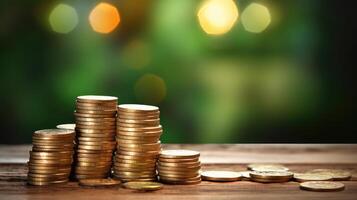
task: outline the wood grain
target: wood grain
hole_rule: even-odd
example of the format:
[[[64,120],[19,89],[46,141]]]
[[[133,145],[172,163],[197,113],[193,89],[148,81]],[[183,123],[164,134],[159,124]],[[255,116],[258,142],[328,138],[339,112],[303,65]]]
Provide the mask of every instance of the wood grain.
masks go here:
[[[207,145],[165,145],[164,149],[176,149],[180,148],[197,150],[201,152],[201,158],[203,165],[203,169],[216,169],[245,170],[247,163],[282,163],[287,166],[293,171],[303,171],[316,168],[336,168],[349,170],[353,173],[353,177],[351,181],[342,181],[346,186],[346,190],[339,192],[331,192],[327,193],[303,191],[299,189],[298,184],[294,182],[267,184],[263,184],[246,181],[241,181],[229,183],[225,183],[203,182],[198,185],[185,186],[175,185],[165,185],[164,189],[158,191],[146,193],[132,191],[118,187],[100,188],[89,188],[81,187],[75,182],[61,185],[40,187],[26,185],[26,176],[27,170],[26,163],[28,159],[28,155],[29,145],[11,146],[0,146],[0,199],[72,199],[150,199],[260,199],[356,199],[357,193],[357,145],[353,144],[248,144],[241,145],[235,144],[219,145],[209,144]]]

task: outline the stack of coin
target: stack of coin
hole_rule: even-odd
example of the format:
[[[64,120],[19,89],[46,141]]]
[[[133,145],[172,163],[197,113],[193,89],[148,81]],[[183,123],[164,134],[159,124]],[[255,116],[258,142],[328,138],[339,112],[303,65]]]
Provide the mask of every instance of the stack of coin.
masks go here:
[[[51,184],[67,182],[70,174],[72,161],[73,151],[73,142],[75,135],[74,130],[54,129],[46,129],[34,132],[33,137],[33,144],[32,151],[30,151],[30,159],[28,163],[29,172],[28,173],[28,183],[32,185],[47,185]]]
[[[266,183],[276,183],[287,182],[293,178],[293,173],[286,171],[254,171],[250,172],[250,180],[257,182]]]
[[[157,169],[160,181],[164,183],[173,184],[197,184],[201,182],[201,178],[200,173],[201,165],[199,159],[200,153],[196,151],[186,150],[165,150],[160,153],[159,160],[157,164]]]
[[[163,131],[160,122],[159,114],[160,114],[159,108],[155,106],[131,104],[123,104],[118,106],[117,131],[116,139],[117,143],[117,151],[115,156],[114,169],[114,176],[125,182],[130,181],[153,181],[157,180],[156,167],[156,162],[161,149],[160,137]]]
[[[117,111],[116,108],[118,100],[117,97],[105,96],[97,96],[90,95],[86,96],[78,96],[76,102],[76,111],[74,112],[76,125],[77,149],[75,168],[75,179],[84,179],[107,178],[111,170],[113,152],[116,145],[115,139],[116,125],[116,115]]]

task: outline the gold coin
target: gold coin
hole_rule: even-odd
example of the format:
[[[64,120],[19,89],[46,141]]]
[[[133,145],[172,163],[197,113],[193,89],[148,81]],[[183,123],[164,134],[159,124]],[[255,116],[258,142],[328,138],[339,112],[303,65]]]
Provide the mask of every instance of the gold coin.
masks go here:
[[[188,177],[171,177],[173,176],[169,177],[164,175],[160,175],[159,173],[160,180],[175,181],[196,181],[200,180],[201,182],[201,175],[199,175]]]
[[[161,171],[165,171],[166,170],[170,171],[187,172],[187,173],[190,172],[196,172],[200,170],[201,168],[201,166],[187,167],[175,167],[169,166],[171,167],[157,165],[157,169]]]
[[[104,174],[98,174],[82,175],[77,175],[76,173],[75,178],[78,180],[93,179],[104,179],[108,177],[108,174],[102,175]]]
[[[168,184],[179,185],[190,185],[197,184],[201,183],[201,180],[196,180],[192,181],[188,180],[176,181],[167,180],[163,179],[160,179],[160,182]]]
[[[78,96],[76,100],[79,102],[89,103],[93,103],[100,102],[98,103],[107,102],[112,102],[116,103],[118,100],[118,98],[113,96],[109,96],[93,95],[84,95],[82,96]]]
[[[291,180],[290,178],[285,178],[273,179],[259,178],[255,178],[251,177],[250,180],[255,182],[264,183],[280,183],[287,182]]]
[[[144,157],[144,159],[141,157],[137,158],[135,157],[129,156],[129,158],[125,156],[119,157],[120,156],[115,156],[115,161],[118,163],[134,163],[151,164],[156,164],[156,159],[149,158],[145,159]]]
[[[75,124],[59,124],[61,125],[57,125],[56,128],[60,129],[64,129],[73,130],[75,129]]]
[[[328,181],[333,180],[333,177],[331,175],[327,174],[310,173],[294,173],[294,178],[297,182],[314,181]]]
[[[147,191],[151,191],[158,190],[163,188],[163,184],[155,182],[144,182],[146,181],[139,182],[133,181],[131,182],[127,182],[123,184],[124,187],[128,189],[138,190]]]
[[[116,118],[97,118],[81,117],[75,117],[75,121],[78,122],[87,122],[102,123],[116,123]]]
[[[114,125],[107,125],[103,124],[99,126],[93,125],[88,125],[76,124],[76,130],[79,129],[85,129],[100,130],[105,130],[103,131],[110,130],[108,131],[112,130],[116,130],[116,126]]]
[[[126,112],[142,112],[146,113],[155,112],[159,111],[159,108],[155,106],[148,105],[136,104],[121,104],[117,106],[118,110],[122,110]]]
[[[93,142],[89,141],[80,141],[79,144],[80,145],[99,146],[109,146],[111,147],[116,145],[116,142],[114,141],[97,141]]]
[[[129,140],[133,142],[137,142],[141,141],[139,142],[150,143],[154,143],[159,141],[159,137],[155,136],[154,137],[152,136],[149,137],[145,136],[123,136],[119,134],[117,134],[116,139],[116,140],[120,142],[121,141],[125,142],[123,141]]]
[[[329,175],[333,177],[333,180],[340,181],[347,180],[351,179],[352,175],[351,173],[345,170],[335,169],[315,169],[310,171],[307,173],[312,173]]]
[[[63,129],[43,129],[45,130],[41,130],[35,131],[33,135],[37,137],[45,137],[58,138],[69,137],[74,136],[75,132],[73,130]]]
[[[79,181],[79,185],[86,186],[110,186],[119,185],[122,183],[118,180],[112,179],[84,179],[86,180],[81,180]]]
[[[114,122],[101,122],[85,121],[76,121],[76,125],[77,124],[85,126],[106,126],[104,127],[109,126],[116,126],[116,123]]]
[[[126,124],[124,123],[135,124],[147,124],[151,125],[154,124],[158,125],[160,123],[160,119],[159,118],[155,119],[143,119],[139,120],[131,119],[125,119],[117,118],[117,122],[123,123]]]
[[[60,169],[50,170],[46,170],[33,168],[29,168],[29,173],[40,174],[50,174],[65,173],[69,174],[71,170],[71,168],[67,168],[64,170]]]
[[[116,114],[112,113],[114,114],[89,114],[74,112],[74,115],[77,119],[77,117],[86,118],[86,117],[91,118],[115,118]]]
[[[340,191],[344,190],[345,187],[343,183],[338,182],[326,181],[308,181],[306,182],[300,183],[300,188],[304,190],[315,191],[323,192],[336,191]]]
[[[36,180],[38,181],[34,180],[36,181],[30,180],[28,180],[27,183],[31,185],[40,186],[48,185],[57,184],[64,183],[68,182],[68,179],[63,179],[65,180],[48,181],[44,181]]]
[[[82,109],[78,107],[77,106],[75,111],[76,113],[87,114],[102,115],[112,115],[116,114],[117,111],[115,110],[98,110],[86,109]]]
[[[117,116],[117,120],[121,119],[122,120],[155,120],[160,118],[160,114],[159,112],[155,114],[141,115],[143,114],[131,114],[120,112],[118,112]]]
[[[138,136],[142,137],[145,136],[150,137],[154,137],[159,138],[162,134],[162,129],[161,131],[151,132],[130,132],[120,131],[121,130],[117,131],[117,135],[122,136],[131,136],[135,137]]]
[[[155,132],[162,131],[162,126],[160,125],[156,126],[144,127],[137,127],[133,128],[127,127],[122,127],[118,126],[117,129],[117,131],[118,133],[123,132]]]
[[[116,108],[117,106],[117,102],[115,101],[110,102],[100,101],[96,102],[90,101],[92,102],[87,101],[89,102],[80,101],[76,100],[75,103],[76,106],[89,107],[93,108],[94,107],[98,107],[113,108],[118,109]]]
[[[249,164],[247,167],[248,170],[257,171],[287,171],[290,169],[282,165],[278,164],[271,164],[267,163],[263,164],[255,163],[257,164]]]
[[[100,138],[84,137],[79,137],[77,138],[78,142],[112,142],[113,140],[113,138],[112,137],[104,138]]]
[[[121,156],[122,155],[135,156],[148,157],[152,158],[156,158],[159,156],[159,152],[161,151],[147,151],[144,153],[140,152],[126,151],[120,151]]]
[[[158,173],[160,177],[164,177],[179,178],[187,178],[196,177],[200,175],[201,174],[197,171],[198,172],[185,173],[181,173],[172,171],[168,171],[158,170]]]
[[[203,171],[201,174],[201,176],[203,180],[214,181],[222,182],[235,181],[241,180],[242,176],[239,172],[229,171]]]
[[[285,171],[264,171],[266,172],[260,171],[254,171],[250,172],[250,178],[261,179],[289,179],[293,178],[293,173]]]
[[[162,163],[184,163],[199,162],[199,157],[195,158],[183,159],[179,158],[181,159],[175,158],[167,158],[159,157],[159,161]]]
[[[190,162],[176,163],[162,162],[158,161],[158,166],[163,167],[170,167],[187,168],[196,168],[201,166],[201,163],[199,161],[195,162]]]
[[[77,149],[78,156],[83,153],[86,154],[97,154],[99,155],[103,153],[113,153],[113,150],[91,150],[81,149]]]
[[[35,152],[31,151],[28,153],[32,156],[47,157],[58,157],[71,156],[73,155],[73,151],[69,151],[55,152]]]
[[[125,123],[117,122],[116,126],[118,127],[125,128],[141,128],[152,127],[156,127],[161,124],[159,123],[150,125],[146,124],[135,124]]]
[[[195,158],[200,156],[200,153],[196,151],[188,150],[165,150],[160,153],[160,158]]]

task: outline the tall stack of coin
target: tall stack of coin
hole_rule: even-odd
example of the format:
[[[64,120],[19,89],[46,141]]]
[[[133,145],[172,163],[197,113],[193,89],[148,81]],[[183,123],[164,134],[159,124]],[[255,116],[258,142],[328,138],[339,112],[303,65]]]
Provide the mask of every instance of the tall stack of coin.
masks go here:
[[[197,184],[201,182],[201,178],[200,173],[201,165],[199,159],[200,153],[196,151],[186,150],[165,150],[160,153],[159,160],[157,164],[157,169],[160,181],[164,183],[173,184]]]
[[[116,145],[115,139],[116,125],[116,116],[117,110],[116,108],[118,101],[117,97],[88,95],[86,96],[78,96],[76,102],[76,111],[74,112],[76,125],[77,149],[77,154],[75,166],[75,178],[79,179],[102,178],[107,178],[111,169],[113,153]]]
[[[153,181],[157,180],[156,167],[156,162],[161,148],[160,137],[163,132],[159,117],[160,112],[158,107],[146,105],[128,104],[123,104],[118,106],[117,131],[116,142],[117,140],[117,151],[115,156],[114,169],[114,176],[121,179],[123,181]]]
[[[28,163],[29,172],[28,173],[28,183],[32,185],[47,185],[51,184],[67,182],[68,180],[71,169],[73,150],[73,142],[75,135],[74,130],[52,129],[46,129],[34,132],[32,139],[33,143],[32,151],[30,151],[30,159]]]

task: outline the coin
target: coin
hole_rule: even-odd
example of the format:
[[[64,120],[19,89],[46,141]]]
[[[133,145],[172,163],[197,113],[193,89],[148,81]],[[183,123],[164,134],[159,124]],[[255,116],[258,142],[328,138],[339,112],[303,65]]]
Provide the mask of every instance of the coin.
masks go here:
[[[201,174],[201,176],[203,180],[214,181],[222,182],[233,181],[241,180],[242,176],[240,173],[232,171],[203,171]]]
[[[287,171],[290,169],[282,165],[278,164],[251,164],[247,166],[248,170],[257,171]]]
[[[285,171],[270,171],[263,172],[257,171],[253,171],[249,173],[251,174],[250,175],[251,179],[256,181],[257,180],[262,181],[260,180],[273,181],[284,180],[289,180],[293,177],[293,173]]]
[[[59,124],[61,125],[57,125],[56,128],[61,129],[65,129],[74,130],[75,128],[75,124]]]
[[[159,110],[159,108],[155,106],[148,105],[134,104],[122,104],[117,106],[118,108],[118,110],[124,110],[126,112],[143,112],[147,113],[160,111]]]
[[[351,179],[352,175],[351,173],[345,170],[335,169],[315,169],[307,172],[309,173],[313,173],[329,175],[333,177],[333,180],[344,181],[342,180],[347,180]]]
[[[43,137],[50,137],[59,138],[75,136],[74,135],[75,132],[73,130],[63,129],[42,129],[44,130],[39,130],[34,132],[34,136]]]
[[[86,186],[108,186],[119,185],[122,183],[118,180],[112,179],[85,179],[83,180],[79,180],[79,185]]]
[[[77,99],[78,102],[85,102],[89,103],[102,102],[115,102],[115,104],[118,100],[118,98],[113,96],[108,96],[92,95],[84,95],[82,96],[78,96]]]
[[[160,155],[161,158],[194,158],[199,157],[200,153],[196,151],[188,150],[165,150],[161,152]]]
[[[155,182],[149,182],[151,181],[145,182],[136,182],[132,181],[134,182],[127,182],[123,184],[123,188],[124,187],[128,189],[140,190],[147,191],[151,191],[158,190],[163,188],[163,184]]]
[[[294,173],[294,178],[297,182],[314,181],[328,181],[333,180],[333,177],[331,175],[327,174],[310,173]]]
[[[325,192],[334,191],[339,191],[344,190],[345,186],[344,184],[339,182],[325,181],[308,181],[306,182],[300,183],[300,188],[304,190],[313,191]]]
[[[179,163],[194,162],[198,162],[199,160],[198,156],[197,158],[183,159],[179,158],[181,159],[177,158],[174,159],[170,158],[165,158],[159,157],[159,161],[161,162],[170,163]]]

